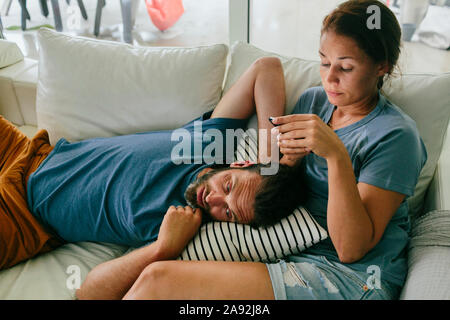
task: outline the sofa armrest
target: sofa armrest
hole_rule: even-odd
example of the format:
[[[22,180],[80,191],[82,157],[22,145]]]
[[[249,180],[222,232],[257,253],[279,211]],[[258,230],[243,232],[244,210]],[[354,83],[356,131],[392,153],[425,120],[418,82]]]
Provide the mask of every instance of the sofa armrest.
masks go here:
[[[448,266],[450,265],[450,211],[432,211],[417,219],[414,224],[411,231],[411,240],[409,244],[408,259],[408,273],[405,284],[401,293],[400,299],[410,300],[423,299],[450,299],[450,270]]]
[[[423,212],[429,212],[435,210],[450,210],[450,129],[450,124],[449,124],[443,143],[441,154],[437,164],[433,179],[432,180],[428,189],[425,199]]]
[[[450,300],[450,247],[446,246],[423,246],[416,247],[409,251],[408,258],[408,273],[406,281],[400,296],[400,300]]]

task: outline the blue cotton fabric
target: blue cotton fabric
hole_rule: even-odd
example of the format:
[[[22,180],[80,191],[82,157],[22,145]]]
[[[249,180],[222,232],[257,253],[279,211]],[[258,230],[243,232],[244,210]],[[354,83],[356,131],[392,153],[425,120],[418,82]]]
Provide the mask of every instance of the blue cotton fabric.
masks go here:
[[[211,111],[185,125],[173,135],[173,130],[146,132],[106,138],[95,138],[71,143],[63,138],[58,141],[54,149],[35,172],[30,175],[27,188],[28,205],[32,213],[45,225],[68,242],[93,241],[107,242],[137,247],[156,240],[160,225],[167,210],[172,205],[187,205],[184,193],[189,184],[195,180],[199,172],[221,157],[223,163],[231,163],[234,155],[225,153],[229,147],[225,138],[217,144],[224,149],[217,148],[203,155],[203,151],[220,135],[224,135],[227,129],[246,128],[247,120],[219,118],[210,119]],[[180,148],[183,139],[188,142],[189,152],[184,152]],[[174,147],[177,152],[173,155]]]
[[[381,279],[399,286],[403,285],[407,274],[406,250],[409,239],[410,224],[406,199],[413,194],[421,170],[427,160],[427,153],[414,121],[396,106],[379,93],[379,100],[377,106],[366,117],[355,123],[334,131],[347,148],[353,167],[357,182],[362,182],[388,190],[398,192],[407,196],[400,206],[387,226],[380,242],[360,260],[346,266],[356,271],[367,273],[370,266],[374,266],[380,268]],[[327,163],[325,159],[314,154],[310,154],[302,160],[307,193],[305,206],[321,226],[327,229],[328,177]],[[317,114],[324,122],[328,123],[335,108],[328,100],[323,87],[314,87],[305,91],[294,108],[292,114],[299,113]],[[339,262],[337,252],[329,238],[307,250],[305,253],[324,256],[331,262]]]

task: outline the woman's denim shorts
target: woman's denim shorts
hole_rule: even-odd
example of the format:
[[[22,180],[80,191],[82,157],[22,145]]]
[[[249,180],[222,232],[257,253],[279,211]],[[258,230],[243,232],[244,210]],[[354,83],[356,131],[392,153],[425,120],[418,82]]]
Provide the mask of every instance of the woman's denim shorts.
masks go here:
[[[287,260],[278,260],[277,263],[266,264],[269,272],[274,293],[275,299],[280,300],[390,300],[397,299],[400,293],[400,287],[381,280],[375,286],[368,281],[370,274],[363,272],[354,271],[343,264],[327,260],[326,257],[307,254],[302,254],[298,256],[289,256]]]

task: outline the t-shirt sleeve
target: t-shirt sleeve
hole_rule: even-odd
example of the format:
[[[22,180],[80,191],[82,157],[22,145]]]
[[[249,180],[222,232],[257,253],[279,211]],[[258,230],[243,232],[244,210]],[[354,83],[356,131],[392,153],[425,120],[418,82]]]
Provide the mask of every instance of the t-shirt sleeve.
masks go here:
[[[196,122],[202,122],[202,127],[204,131],[208,129],[216,129],[224,131],[227,129],[241,129],[245,130],[247,127],[249,119],[244,119],[222,118],[211,118],[212,112],[213,114],[214,109],[206,112],[201,116],[185,124],[182,128],[188,129],[194,126]]]
[[[427,159],[427,155],[425,147],[417,131],[410,130],[403,128],[398,128],[384,135],[380,140],[373,144],[373,146],[366,154],[360,171],[358,181],[379,187],[388,190],[398,192],[407,196],[411,196],[414,192],[415,187],[417,183],[419,175]]]

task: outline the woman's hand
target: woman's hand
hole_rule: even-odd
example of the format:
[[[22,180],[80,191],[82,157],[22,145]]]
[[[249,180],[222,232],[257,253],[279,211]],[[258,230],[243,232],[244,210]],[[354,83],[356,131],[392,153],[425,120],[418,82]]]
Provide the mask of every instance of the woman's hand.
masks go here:
[[[311,152],[309,151],[305,151],[303,152],[298,152],[290,154],[283,154],[283,155],[280,160],[280,164],[287,165],[291,167],[292,167],[297,164],[298,161],[304,157],[304,156],[309,154]]]
[[[280,148],[280,152],[284,155],[282,159],[286,156],[285,161],[295,161],[312,152],[318,156],[328,159],[348,152],[342,142],[332,129],[328,126],[315,114],[291,114],[274,118],[274,123],[280,125],[272,130],[278,131],[278,144]]]
[[[180,206],[176,207],[174,206],[170,206],[162,222],[156,242],[158,250],[160,256],[166,257],[166,259],[172,259],[177,258],[187,244],[197,232],[201,224],[202,219],[201,218],[202,214],[200,209],[198,208],[194,210],[188,206],[184,207]]]

